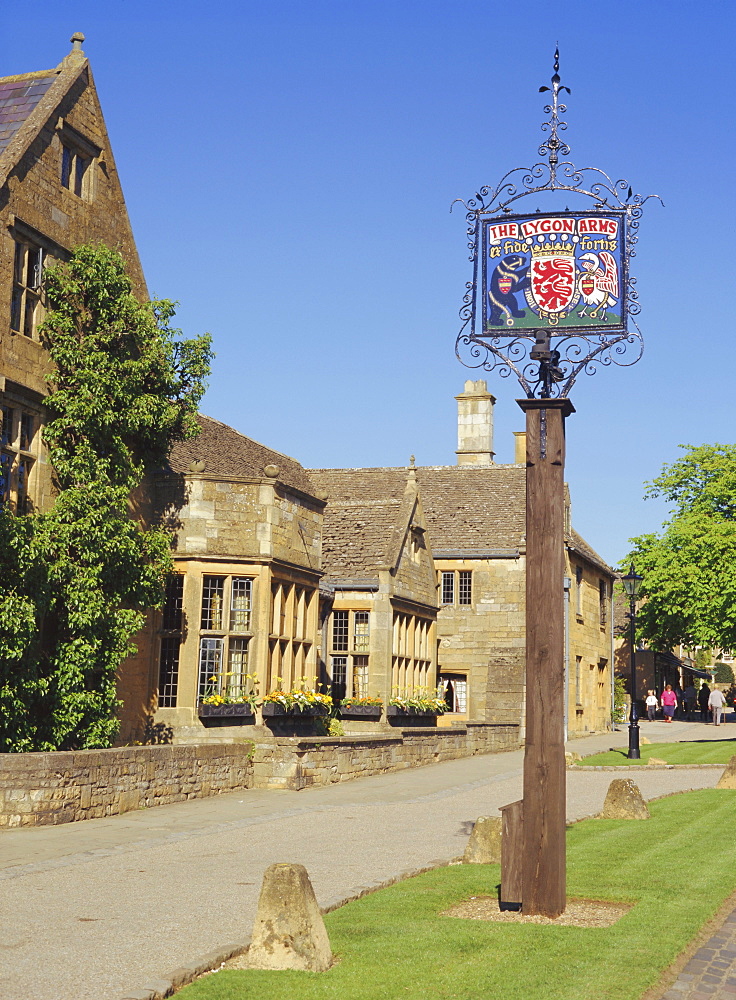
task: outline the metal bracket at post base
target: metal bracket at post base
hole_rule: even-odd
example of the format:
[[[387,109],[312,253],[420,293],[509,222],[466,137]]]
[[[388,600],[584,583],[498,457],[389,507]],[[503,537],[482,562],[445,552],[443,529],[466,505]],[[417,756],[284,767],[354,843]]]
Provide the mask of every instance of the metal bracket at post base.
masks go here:
[[[499,900],[499,909],[517,911],[522,910],[522,874],[523,840],[523,800],[518,800],[500,808],[502,819],[501,848],[501,882]]]

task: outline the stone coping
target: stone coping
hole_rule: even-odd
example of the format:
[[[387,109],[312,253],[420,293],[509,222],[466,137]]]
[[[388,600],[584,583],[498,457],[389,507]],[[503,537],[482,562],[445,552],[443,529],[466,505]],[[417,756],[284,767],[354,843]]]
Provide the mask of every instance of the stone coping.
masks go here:
[[[408,738],[428,736],[444,739],[454,738],[464,733],[468,727],[481,728],[518,730],[518,725],[511,723],[495,723],[473,722],[451,727],[395,727],[392,731],[364,734],[353,734],[342,736],[276,736],[261,738],[256,737],[250,741],[259,747],[270,746],[297,747],[304,744],[314,747],[345,746],[354,744],[361,745],[401,743]],[[201,746],[207,744],[189,744],[193,746]]]
[[[641,771],[642,769],[651,770],[660,770],[683,769],[689,770],[700,769],[724,769],[728,764],[709,763],[703,764],[650,764],[628,765],[585,765],[578,762],[573,762],[568,769],[595,771],[605,771],[618,772],[622,771],[633,772]]]

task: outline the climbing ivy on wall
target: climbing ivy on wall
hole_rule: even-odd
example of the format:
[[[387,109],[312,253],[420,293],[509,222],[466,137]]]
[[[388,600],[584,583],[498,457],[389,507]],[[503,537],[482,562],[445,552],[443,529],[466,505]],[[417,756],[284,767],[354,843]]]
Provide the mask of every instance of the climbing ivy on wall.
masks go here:
[[[124,658],[136,650],[131,638],[143,625],[145,609],[161,605],[165,578],[171,567],[170,538],[164,526],[145,525],[134,515],[133,500],[147,469],[161,465],[173,443],[198,433],[195,417],[209,370],[211,347],[209,335],[186,339],[170,326],[175,306],[167,300],[140,302],[134,297],[121,255],[103,245],[77,247],[69,261],[49,269],[44,280],[48,313],[41,332],[52,362],[44,432],[57,495],[49,510],[17,516],[5,508],[0,515],[0,751],[109,747],[117,732],[116,672]]]

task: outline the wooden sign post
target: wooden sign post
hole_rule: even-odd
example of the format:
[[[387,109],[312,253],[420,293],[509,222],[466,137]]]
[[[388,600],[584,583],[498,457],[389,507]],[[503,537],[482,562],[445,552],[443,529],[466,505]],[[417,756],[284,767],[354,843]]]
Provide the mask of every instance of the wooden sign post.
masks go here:
[[[566,780],[564,748],[564,461],[564,418],[575,410],[568,398],[518,400],[526,415],[526,729],[523,788],[522,913],[558,917],[566,907]]]

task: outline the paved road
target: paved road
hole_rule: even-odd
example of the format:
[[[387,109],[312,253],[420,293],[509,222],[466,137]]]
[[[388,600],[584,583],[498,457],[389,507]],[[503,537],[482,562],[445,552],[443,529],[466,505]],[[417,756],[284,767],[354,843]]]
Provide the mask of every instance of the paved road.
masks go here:
[[[207,952],[250,935],[262,873],[274,861],[294,861],[307,865],[320,905],[365,886],[383,882],[398,873],[462,854],[473,820],[521,796],[522,752],[518,751],[457,761],[300,792],[253,790],[57,827],[7,831],[0,834],[3,939],[0,943],[0,997],[4,1000],[115,1000],[132,987],[159,977]],[[645,798],[715,784],[721,771],[710,769],[642,771],[636,778]],[[577,819],[600,811],[612,772],[572,772],[568,782],[568,818]],[[641,731],[653,740],[734,738],[736,754],[736,726],[644,723]],[[626,731],[571,741],[570,748],[585,754],[626,744]]]

